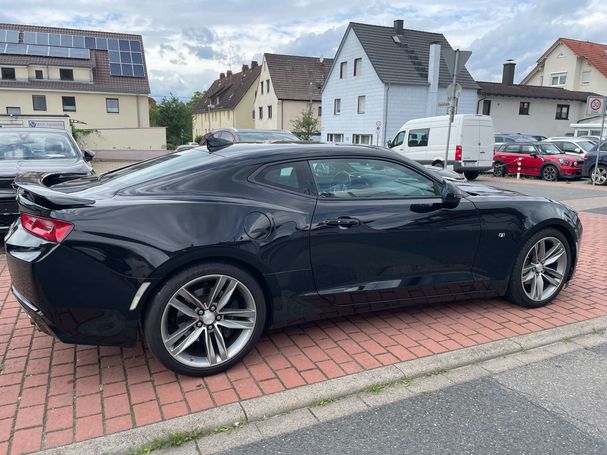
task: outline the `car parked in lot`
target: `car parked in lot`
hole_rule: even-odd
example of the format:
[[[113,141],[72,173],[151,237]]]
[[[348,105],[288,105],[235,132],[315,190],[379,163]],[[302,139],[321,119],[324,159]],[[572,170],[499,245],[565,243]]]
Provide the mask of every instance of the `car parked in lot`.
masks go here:
[[[6,232],[13,221],[18,218],[18,208],[16,200],[16,191],[12,184],[16,175],[30,171],[37,171],[55,174],[52,178],[52,182],[56,182],[67,176],[80,175],[87,176],[93,173],[92,167],[87,163],[95,156],[92,151],[81,151],[71,136],[67,131],[59,129],[27,128],[15,128],[5,127],[0,129],[0,232]]]
[[[596,146],[596,143],[594,141],[582,139],[567,137],[552,137],[544,141],[555,144],[563,153],[572,155],[580,157],[584,157],[586,153]]]
[[[585,155],[584,161],[582,175],[586,177],[590,177],[595,184],[602,185],[607,185],[607,142],[601,143],[601,149],[597,168],[597,148],[596,147]]]
[[[564,154],[556,145],[548,142],[531,142],[527,143],[507,143],[499,146],[494,155],[494,175],[501,176],[518,173],[520,159],[520,175],[535,176],[548,181],[555,181],[561,179],[567,179],[578,178],[582,176],[583,159]]]
[[[225,128],[219,128],[221,129],[216,129],[205,135],[200,144],[205,146],[207,138],[212,137],[233,143],[240,142],[251,142],[255,143],[260,142],[296,142],[301,141],[296,135],[286,130],[262,129]]]
[[[502,133],[498,133],[500,134],[495,134],[494,138],[495,146],[496,147],[505,143],[522,142],[533,142],[537,140],[534,136],[528,135],[516,134]]]
[[[479,297],[506,296],[515,304],[533,308],[549,304],[573,276],[582,228],[576,212],[562,204],[543,198],[477,185],[448,183],[418,164],[385,149],[321,144],[234,144],[219,150],[201,148],[170,154],[91,178],[79,178],[49,186],[37,172],[17,178],[21,216],[12,226],[5,242],[13,293],[35,323],[64,342],[115,345],[136,343],[139,326],[150,349],[166,367],[183,374],[204,375],[220,372],[240,361],[251,350],[264,330],[320,318],[413,304],[418,305]]]

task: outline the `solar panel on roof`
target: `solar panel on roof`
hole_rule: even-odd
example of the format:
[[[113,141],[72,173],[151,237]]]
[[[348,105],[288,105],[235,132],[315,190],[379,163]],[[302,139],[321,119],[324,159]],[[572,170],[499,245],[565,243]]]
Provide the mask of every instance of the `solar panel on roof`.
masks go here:
[[[106,38],[98,38],[100,37],[96,38],[96,49],[107,50],[108,48],[108,39]]]
[[[116,51],[109,51],[108,54],[109,62],[112,63],[120,63],[120,53]]]
[[[49,34],[47,33],[40,33],[40,32],[36,34],[36,44],[41,45],[48,45],[49,43]]]
[[[122,64],[122,75],[125,76],[133,76],[133,69],[132,65],[128,64]]]
[[[129,52],[130,50],[130,44],[128,40],[119,40],[120,51],[125,51]]]
[[[49,54],[49,56],[54,57],[70,58],[69,57],[69,48],[59,47],[50,47]]]
[[[115,76],[121,76],[122,74],[121,69],[121,65],[118,63],[110,63],[110,75]]]
[[[90,57],[90,51],[89,49],[77,48],[70,48],[70,52],[69,54],[70,58],[79,59],[89,59]]]
[[[131,40],[130,43],[130,50],[133,52],[141,52],[141,44],[140,42],[135,40]]]
[[[85,38],[82,36],[73,35],[72,37],[73,41],[73,47],[82,48],[86,47],[85,44]]]
[[[142,54],[137,52],[133,52],[131,55],[132,57],[132,62],[135,64],[141,64],[143,63],[143,59]]]
[[[59,34],[49,34],[49,45],[54,46],[60,46],[61,42],[61,38]]]
[[[70,47],[72,47],[73,43],[73,39],[72,35],[61,35],[61,46]]]
[[[6,33],[6,42],[11,43],[18,43],[19,41],[19,31],[11,30],[7,30]]]
[[[119,46],[118,41],[117,39],[108,39],[108,49],[117,51],[119,50]]]
[[[133,65],[133,75],[136,77],[145,77],[145,74],[143,65]]]
[[[49,47],[47,46],[35,45],[28,45],[27,51],[27,55],[46,56],[48,56],[49,52]]]
[[[131,55],[130,52],[120,52],[120,59],[121,63],[132,63]]]
[[[84,38],[85,42],[85,47],[89,49],[95,49],[96,47],[96,42],[94,37],[90,37],[88,36]]]
[[[8,54],[25,55],[26,55],[27,45],[23,44],[11,43],[7,43],[6,50],[4,51]]]
[[[23,42],[26,44],[35,44],[36,42],[36,33],[34,32],[24,32],[23,37]]]

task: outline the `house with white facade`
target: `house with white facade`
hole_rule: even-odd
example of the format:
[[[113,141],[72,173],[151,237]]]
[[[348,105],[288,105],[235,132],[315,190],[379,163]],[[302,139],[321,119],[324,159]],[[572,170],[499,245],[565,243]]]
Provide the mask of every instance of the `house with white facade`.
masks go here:
[[[562,87],[542,86],[519,84],[514,84],[515,63],[509,59],[504,65],[503,69],[502,82],[476,82],[479,86],[477,113],[491,116],[496,133],[517,133],[533,135],[554,136],[561,136],[573,132],[571,124],[579,121],[585,117],[586,101],[588,96],[596,94],[587,92],[568,90]]]
[[[607,97],[607,44],[596,43],[565,38],[558,38],[553,45],[548,48],[537,61],[536,66],[522,80],[520,84],[549,87],[558,87],[574,91],[593,92]]]
[[[354,23],[350,23],[343,37],[334,59],[332,67],[322,91],[322,115],[321,135],[323,141],[383,145],[397,133],[402,124],[410,119],[447,114],[447,96],[446,89],[452,79],[441,55],[441,49],[452,49],[443,34],[406,29],[402,20],[396,20],[393,27]],[[463,87],[458,101],[457,114],[476,113],[478,86],[465,68],[458,74],[458,83]]]
[[[255,128],[262,129],[275,129],[294,130],[293,121],[310,108],[318,118],[323,114],[320,107],[321,95],[321,90],[332,64],[332,59],[324,59],[312,57],[264,53],[259,81],[256,87],[253,115]]]

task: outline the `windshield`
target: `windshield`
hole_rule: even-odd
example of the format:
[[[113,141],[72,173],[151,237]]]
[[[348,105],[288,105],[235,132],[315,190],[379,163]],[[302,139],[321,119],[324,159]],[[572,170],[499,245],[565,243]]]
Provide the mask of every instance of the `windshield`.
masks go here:
[[[299,141],[299,138],[293,134],[288,132],[278,131],[275,132],[271,131],[258,131],[254,132],[238,132],[239,141],[244,142],[276,141]]]
[[[552,144],[548,144],[545,143],[541,144],[537,144],[540,149],[542,155],[558,155],[563,153],[558,147]]]
[[[75,145],[69,136],[64,132],[30,131],[16,132],[0,131],[0,160],[36,160],[59,159],[73,159],[81,156]]]
[[[591,150],[595,147],[595,144],[589,141],[583,141],[575,143],[579,146],[585,151],[587,152]]]

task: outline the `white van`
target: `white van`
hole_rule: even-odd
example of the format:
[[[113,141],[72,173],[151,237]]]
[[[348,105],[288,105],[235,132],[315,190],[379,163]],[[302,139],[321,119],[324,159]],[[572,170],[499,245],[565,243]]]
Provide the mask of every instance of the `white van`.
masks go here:
[[[454,116],[452,125],[449,149],[448,165],[453,168],[456,172],[463,173],[468,180],[474,180],[481,172],[491,170],[493,163],[494,139],[494,129],[491,117],[483,115],[465,114],[459,114]],[[437,165],[442,166],[445,156],[449,116],[437,116],[433,117],[414,119],[406,122],[392,140],[388,142],[388,147],[421,164]]]

